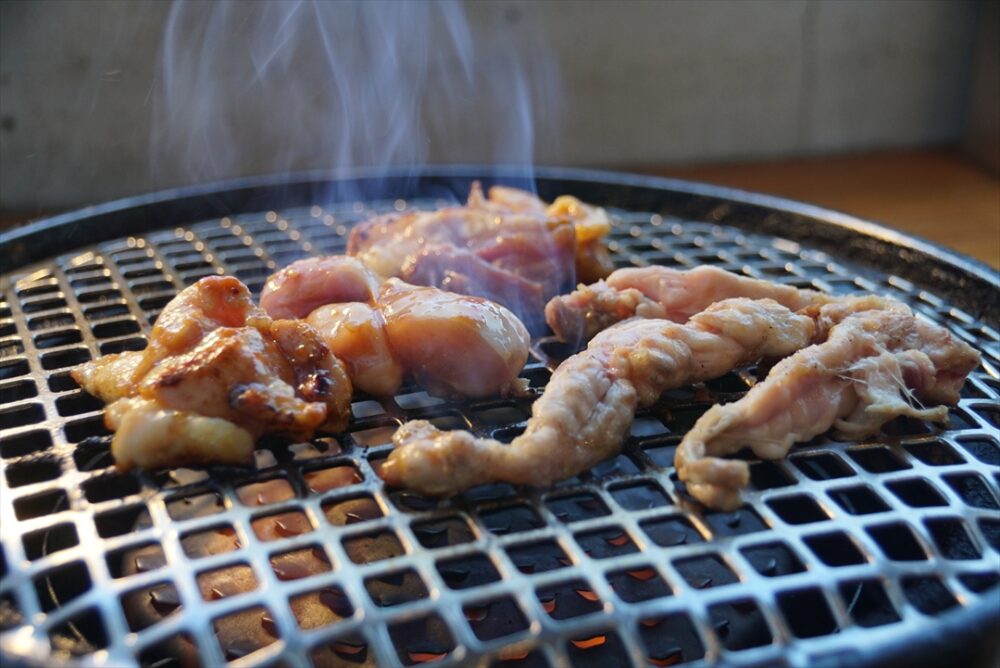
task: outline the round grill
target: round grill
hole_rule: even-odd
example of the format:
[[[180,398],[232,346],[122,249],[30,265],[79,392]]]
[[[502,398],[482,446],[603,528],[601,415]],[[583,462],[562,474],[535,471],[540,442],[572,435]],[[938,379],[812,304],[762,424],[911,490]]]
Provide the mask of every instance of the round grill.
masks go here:
[[[921,243],[836,225],[835,214],[724,190],[606,175],[551,173],[538,181],[541,196],[569,193],[610,208],[617,221],[610,238],[616,265],[716,266],[760,278],[838,293],[872,291],[897,297],[983,351],[983,363],[971,376],[947,426],[897,419],[878,436],[855,444],[819,437],[777,462],[754,461],[746,505],[736,513],[705,512],[689,504],[676,488],[672,453],[683,434],[711,404],[735,399],[758,379],[750,368],[706,384],[667,393],[652,410],[639,413],[621,455],[551,489],[525,490],[506,485],[483,486],[446,502],[385,488],[376,473],[400,421],[417,417],[509,441],[523,428],[531,403],[524,399],[460,403],[439,400],[410,385],[385,404],[356,396],[349,432],[302,443],[263,442],[253,468],[118,475],[112,465],[100,402],[79,390],[67,373],[72,366],[102,354],[142,348],[155,316],[180,289],[211,273],[234,274],[256,292],[270,272],[307,255],[342,253],[351,223],[389,209],[440,207],[445,192],[463,197],[471,174],[455,171],[411,179],[350,182],[354,198],[314,180],[308,187],[260,183],[152,198],[52,221],[45,230],[7,236],[1,249],[8,267],[19,259],[42,260],[7,273],[0,283],[0,645],[5,660],[40,666],[79,659],[91,665],[174,666],[197,657],[202,665],[434,665],[576,666],[768,663],[854,665],[951,648],[953,657],[998,620],[1000,353],[995,317],[996,274]],[[249,590],[206,596],[204,579],[221,568],[241,572]],[[281,556],[309,550],[327,564],[325,572],[305,577],[282,567]],[[315,593],[340,621],[312,628],[298,601]],[[264,628],[267,642],[220,641],[215,631],[231,623]],[[142,623],[126,612],[139,600],[152,600],[164,617]],[[540,391],[550,373],[538,359],[521,373]],[[195,546],[204,537],[229,539],[228,549],[203,557]],[[116,237],[82,249],[86,237]]]

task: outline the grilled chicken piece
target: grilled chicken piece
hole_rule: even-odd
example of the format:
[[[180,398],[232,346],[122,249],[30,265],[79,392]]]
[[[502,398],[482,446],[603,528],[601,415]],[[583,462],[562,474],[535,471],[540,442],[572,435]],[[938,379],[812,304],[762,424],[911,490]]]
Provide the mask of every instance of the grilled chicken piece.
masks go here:
[[[729,298],[740,297],[752,299],[770,298],[794,311],[813,305],[826,303],[835,299],[818,292],[741,276],[712,266],[702,266],[683,271],[660,266],[616,270],[603,281],[580,286],[570,294],[553,298],[545,307],[546,322],[561,340],[576,343],[587,341],[599,332],[617,322],[634,317],[659,318],[681,323],[716,302]]]
[[[729,299],[713,305],[683,325],[663,320],[637,319],[611,327],[594,338],[586,350],[566,360],[554,372],[542,397],[535,402],[526,430],[509,445],[462,431],[443,432],[424,420],[410,421],[398,429],[393,438],[396,447],[381,469],[386,482],[431,495],[450,495],[481,483],[498,482],[544,486],[579,473],[620,450],[637,407],[651,405],[667,389],[714,378],[763,357],[783,357],[808,344],[816,327],[811,317],[795,314],[772,300]]]
[[[165,307],[152,331],[146,350],[104,357],[77,367],[70,373],[83,388],[109,403],[104,422],[115,432],[111,450],[119,469],[160,467],[204,463],[245,463],[250,459],[255,439],[265,433],[307,439],[319,428],[342,430],[349,416],[351,385],[342,364],[332,355],[315,330],[302,321],[273,320],[254,305],[246,287],[233,277],[209,277],[184,290]]]
[[[436,286],[498,301],[516,313],[531,329],[542,329],[544,301],[580,281],[594,281],[608,274],[612,266],[603,238],[610,229],[610,220],[604,210],[589,206],[567,195],[548,205],[529,193],[510,188],[492,187],[486,199],[478,183],[473,186],[467,204],[433,211],[415,211],[385,215],[355,226],[349,238],[348,254],[355,256],[381,277],[399,277],[411,283]]]
[[[882,425],[899,415],[944,422],[948,413],[944,404],[956,404],[965,377],[978,364],[979,354],[965,343],[954,338],[946,329],[915,317],[903,305],[845,316],[840,304],[819,308],[819,337],[827,340],[802,350],[777,364],[766,378],[735,403],[711,407],[685,436],[675,454],[675,465],[690,494],[709,507],[731,511],[740,505],[740,490],[748,484],[749,472],[747,462],[718,459],[749,446],[759,458],[782,459],[794,443],[805,441],[832,428],[852,439],[876,433]]]
[[[313,325],[336,355],[345,362],[352,382],[359,388],[376,396],[392,396],[402,383],[404,372],[409,372],[428,390],[444,396],[480,397],[511,393],[520,390],[518,375],[527,359],[530,338],[524,326],[508,309],[486,300],[428,287],[415,287],[393,277],[380,285],[374,275],[353,258],[326,257],[303,260],[268,279],[262,303],[266,309],[276,308],[278,313],[301,314],[312,308],[306,320]],[[357,300],[338,304],[345,298]]]

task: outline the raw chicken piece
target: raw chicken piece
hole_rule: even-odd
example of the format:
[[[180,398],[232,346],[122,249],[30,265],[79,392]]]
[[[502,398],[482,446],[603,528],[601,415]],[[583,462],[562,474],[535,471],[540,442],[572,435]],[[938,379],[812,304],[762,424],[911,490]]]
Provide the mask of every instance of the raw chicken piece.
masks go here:
[[[354,387],[375,396],[392,396],[403,382],[404,369],[390,348],[388,336],[385,330],[385,321],[380,310],[364,303],[352,302],[340,304],[329,304],[318,308],[309,315],[307,320],[321,335],[334,354],[344,362]]]
[[[451,293],[435,288],[411,286],[397,279],[390,279],[384,285],[378,302],[384,317],[390,345],[397,358],[416,378],[418,382],[431,392],[445,396],[478,397],[508,394],[519,389],[519,374],[527,359],[530,337],[522,323],[508,310],[487,300]]]
[[[650,406],[664,390],[714,378],[763,357],[782,357],[810,343],[816,325],[809,316],[797,315],[772,300],[731,299],[712,305],[683,325],[663,320],[637,319],[611,327],[594,338],[586,350],[566,360],[554,372],[542,397],[535,402],[526,430],[509,445],[462,431],[442,432],[425,420],[410,421],[398,429],[393,438],[396,447],[381,469],[386,482],[432,495],[454,494],[475,485],[495,481],[544,486],[579,473],[620,450],[637,406]]]
[[[268,308],[278,304],[279,312],[299,314],[319,303],[326,303],[308,314],[308,322],[315,327],[333,352],[346,363],[351,380],[358,388],[377,396],[393,395],[402,382],[404,372],[410,372],[427,390],[446,396],[483,397],[519,391],[521,384],[518,375],[527,359],[530,338],[523,324],[508,309],[486,300],[434,288],[413,286],[395,278],[359,295],[365,302],[336,303],[344,298],[343,286],[354,283],[360,264],[342,263],[335,257],[306,259],[296,263],[295,282],[287,280],[289,273],[281,272],[266,283],[272,288],[262,303]],[[367,279],[356,284],[368,285]]]
[[[740,505],[740,490],[748,484],[749,472],[747,462],[718,459],[749,446],[762,459],[782,459],[794,443],[805,441],[832,428],[853,439],[874,433],[887,421],[902,415],[937,421],[947,420],[947,405],[956,403],[966,376],[979,362],[979,354],[943,328],[911,315],[904,306],[847,315],[838,303],[819,308],[819,336],[828,340],[804,349],[777,364],[766,378],[737,402],[711,407],[685,436],[674,457],[678,473],[691,495],[709,507],[731,511]]]
[[[109,403],[104,422],[115,432],[111,449],[117,465],[121,470],[203,463],[245,463],[250,459],[255,439],[266,433],[309,439],[317,428],[342,430],[349,415],[351,387],[344,369],[312,328],[302,321],[272,320],[255,306],[246,287],[235,278],[213,276],[185,289],[165,307],[152,331],[146,350],[107,356],[75,368],[71,374],[84,389]]]
[[[795,311],[810,305],[826,303],[835,299],[818,292],[737,275],[715,267],[706,265],[683,271],[660,266],[619,269],[602,281],[589,285],[581,285],[571,294],[553,298],[545,307],[546,321],[561,340],[575,343],[588,340],[602,330],[617,322],[633,317],[660,318],[682,323],[714,302],[736,297],[754,299],[770,298]]]
[[[380,279],[357,258],[341,255],[299,260],[271,275],[267,280],[261,294],[260,305],[272,318],[304,318],[317,308],[326,304],[352,302],[371,303],[379,292]]]
[[[529,193],[510,188],[492,187],[487,199],[476,182],[465,206],[385,215],[354,226],[347,250],[381,277],[399,277],[413,283],[436,286],[493,299],[514,311],[532,329],[542,329],[544,302],[579,281],[593,281],[606,275],[613,268],[603,238],[610,229],[610,220],[604,211],[565,195],[549,206]]]

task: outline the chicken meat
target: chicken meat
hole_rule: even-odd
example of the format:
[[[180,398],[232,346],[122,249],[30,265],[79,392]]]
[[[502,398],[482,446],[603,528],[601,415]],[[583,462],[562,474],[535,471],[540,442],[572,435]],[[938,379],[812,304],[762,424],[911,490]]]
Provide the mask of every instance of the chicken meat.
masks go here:
[[[947,404],[956,404],[966,376],[979,363],[979,354],[944,328],[914,316],[898,302],[891,307],[850,314],[839,303],[820,308],[817,320],[819,342],[779,362],[764,381],[757,384],[739,401],[710,408],[685,436],[675,454],[675,466],[690,495],[712,508],[731,511],[741,504],[740,492],[749,482],[749,467],[745,461],[720,459],[749,447],[756,456],[766,459],[784,458],[793,444],[811,439],[833,427],[845,437],[854,439],[875,433],[888,421],[900,415],[942,422],[948,418]]]
[[[204,278],[181,292],[166,306],[153,327],[146,350],[105,356],[72,369],[71,375],[86,390],[108,403],[104,421],[114,433],[111,450],[118,469],[147,469],[209,463],[243,464],[251,460],[255,439],[267,433],[299,439],[310,438],[317,429],[339,431],[346,427],[352,390],[346,371],[312,327],[300,320],[273,320],[255,306],[247,288],[235,278],[215,276]]]

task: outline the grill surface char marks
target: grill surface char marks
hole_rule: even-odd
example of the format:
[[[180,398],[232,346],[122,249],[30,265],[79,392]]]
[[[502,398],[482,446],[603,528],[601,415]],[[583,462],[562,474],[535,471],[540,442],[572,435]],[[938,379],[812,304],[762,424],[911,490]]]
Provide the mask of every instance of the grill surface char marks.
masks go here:
[[[327,211],[315,207],[209,221],[106,243],[5,277],[0,284],[0,483],[1,509],[0,644],[35,618],[35,658],[85,656],[104,648],[109,662],[164,666],[179,649],[211,666],[240,657],[254,665],[281,658],[292,665],[456,664],[583,665],[629,660],[639,665],[765,661],[782,656],[792,662],[849,653],[849,647],[930,629],[936,617],[995,595],[997,544],[999,346],[996,331],[905,281],[843,266],[825,254],[717,224],[620,211],[611,238],[616,266],[715,264],[746,275],[837,292],[875,290],[906,300],[986,353],[947,426],[897,421],[880,437],[860,444],[837,443],[824,436],[794,449],[788,461],[756,464],[747,506],[736,513],[699,513],[686,505],[669,468],[673,448],[694,419],[714,401],[735,399],[756,377],[747,372],[699,391],[680,390],[638,420],[620,458],[553,488],[520,493],[506,485],[484,487],[443,503],[382,486],[376,471],[389,449],[387,435],[404,419],[421,417],[506,438],[522,426],[527,403],[512,401],[442,403],[409,386],[387,407],[358,396],[349,433],[307,444],[263,443],[254,472],[226,470],[119,475],[112,468],[99,406],[89,401],[65,373],[71,365],[100,354],[140,348],[158,312],[177,291],[209,273],[232,273],[258,291],[269,272],[305,255],[342,252],[349,224],[365,216],[363,206]],[[544,365],[533,361],[522,374],[539,390],[548,376]],[[802,623],[805,608],[822,610],[818,623]],[[211,629],[233,627],[228,644]],[[227,568],[241,585],[219,583]]]

